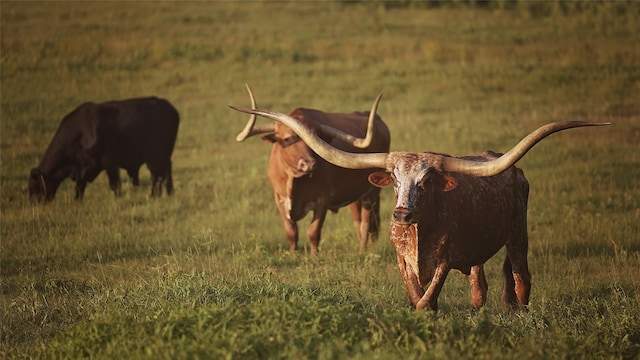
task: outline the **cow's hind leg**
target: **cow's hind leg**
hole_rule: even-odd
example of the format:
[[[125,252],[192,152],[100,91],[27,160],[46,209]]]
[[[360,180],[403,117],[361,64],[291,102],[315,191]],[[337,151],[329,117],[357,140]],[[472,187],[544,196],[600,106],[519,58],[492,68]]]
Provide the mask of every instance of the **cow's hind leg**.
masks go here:
[[[162,186],[164,181],[164,177],[159,175],[155,173],[152,173],[151,197],[157,197],[161,196],[162,190]]]
[[[485,304],[488,288],[488,286],[483,268],[483,264],[472,266],[470,274],[467,277],[470,283],[471,287],[471,305],[474,310],[478,310]]]
[[[109,186],[116,196],[119,196],[121,193],[121,181],[118,167],[110,167],[106,169],[106,170],[109,182]]]
[[[364,204],[365,207],[369,209],[369,221],[368,232],[369,238],[372,242],[376,242],[378,238],[380,226],[380,203],[379,198],[380,188],[373,189],[377,193],[374,197]]]
[[[531,276],[529,271],[527,258],[528,254],[528,239],[526,211],[521,211],[527,207],[529,186],[521,170],[517,170],[519,188],[517,192],[517,202],[514,204],[516,217],[513,222],[513,238],[505,243],[507,254],[507,258],[504,269],[505,281],[505,291],[510,290],[507,299],[512,306],[518,305],[521,310],[528,310],[528,305],[531,286]],[[507,277],[512,279],[509,283],[507,289]],[[510,268],[512,274],[507,274]],[[517,299],[517,303],[514,299]]]
[[[503,267],[504,282],[502,294],[502,305],[514,308],[519,308],[523,310],[527,310],[531,285],[530,279],[531,279],[526,258],[526,254],[524,258],[508,254],[504,262]]]
[[[349,208],[356,233],[358,239],[360,244],[360,249],[363,250],[366,248],[367,242],[367,237],[368,219],[365,221],[363,221],[364,217],[363,210],[364,209],[360,200],[353,202],[349,204]]]
[[[127,173],[130,178],[131,179],[134,190],[136,190],[139,185],[139,168],[128,168],[130,169],[126,169]]]
[[[376,242],[378,237],[380,220],[379,209],[379,189],[375,189],[376,193],[371,196],[372,198],[367,197],[349,204],[349,208],[351,212],[352,218],[357,236],[360,242],[360,249],[365,250],[368,245],[369,241]]]
[[[517,297],[515,291],[515,283],[512,271],[512,265],[508,255],[507,255],[504,261],[503,266],[503,287],[501,301],[504,307],[517,307],[518,303]]]
[[[503,305],[508,305],[514,308],[518,307],[522,310],[527,310],[531,286],[531,276],[528,267],[527,254],[528,256],[528,235],[526,229],[526,219],[515,222],[521,224],[517,228],[521,230],[516,233],[513,239],[505,243],[507,256],[505,260],[503,268],[504,278],[504,286],[502,299]]]
[[[85,181],[80,180],[76,182],[75,193],[75,200],[82,200],[86,186],[86,181]]]
[[[147,166],[152,174],[151,197],[157,197],[161,196],[162,192],[162,187],[166,180],[167,194],[171,194],[173,191],[173,184],[171,174],[171,163],[170,161],[167,163],[148,163]]]
[[[521,310],[528,310],[528,305],[530,293],[531,285],[531,277],[528,269],[524,268],[522,271],[514,270],[513,275],[515,282],[515,289],[516,295],[518,299]]]

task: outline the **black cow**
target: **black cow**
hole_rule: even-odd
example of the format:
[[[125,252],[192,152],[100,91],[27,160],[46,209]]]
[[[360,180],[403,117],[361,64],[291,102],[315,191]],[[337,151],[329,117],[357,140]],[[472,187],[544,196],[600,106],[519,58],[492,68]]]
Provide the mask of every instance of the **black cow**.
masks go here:
[[[106,170],[109,180],[109,185],[117,196],[120,192],[120,183],[119,168],[125,168],[135,187],[139,184],[138,170],[145,162],[152,175],[152,196],[161,196],[162,185],[165,181],[167,194],[171,194],[173,190],[171,158],[179,125],[179,113],[167,100],[153,97],[104,102],[99,104],[88,102],[81,105],[63,118],[38,167],[32,169],[28,186],[31,200],[52,200],[63,179],[70,178],[76,182],[76,200],[82,199],[86,185],[97,177],[101,171]]]

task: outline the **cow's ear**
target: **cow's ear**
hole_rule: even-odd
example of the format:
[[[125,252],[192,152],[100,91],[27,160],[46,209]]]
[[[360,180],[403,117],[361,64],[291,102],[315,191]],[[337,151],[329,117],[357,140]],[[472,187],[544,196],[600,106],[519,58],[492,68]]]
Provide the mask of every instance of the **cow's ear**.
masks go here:
[[[458,183],[456,179],[449,175],[443,175],[443,191],[446,192],[453,190],[458,186]]]
[[[373,185],[379,187],[385,187],[389,186],[393,184],[393,180],[390,173],[389,173],[385,171],[381,171],[379,172],[375,172],[369,175],[368,178],[369,182]]]
[[[269,134],[261,136],[261,139],[268,142],[273,143],[277,142],[278,140],[275,135],[275,134],[271,133],[273,134]]]

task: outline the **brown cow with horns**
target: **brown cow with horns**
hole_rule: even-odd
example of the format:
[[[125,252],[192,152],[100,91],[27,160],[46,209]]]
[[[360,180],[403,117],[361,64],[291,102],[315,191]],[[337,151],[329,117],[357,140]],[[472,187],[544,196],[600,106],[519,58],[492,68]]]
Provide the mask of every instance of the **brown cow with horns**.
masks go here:
[[[577,127],[606,125],[610,124],[578,121],[569,121],[547,124],[532,132],[504,155],[488,151],[479,156],[452,157],[448,155],[428,152],[422,153],[399,152],[364,154],[347,153],[331,146],[318,137],[302,123],[285,114],[264,110],[243,109],[230,106],[236,110],[261,116],[281,122],[294,131],[321,157],[338,166],[353,169],[367,169],[384,168],[384,172],[374,172],[368,177],[371,183],[380,187],[393,185],[397,197],[390,228],[390,237],[397,251],[398,264],[403,277],[411,304],[417,309],[428,307],[437,311],[437,299],[450,269],[457,269],[468,276],[472,289],[471,304],[475,310],[484,305],[488,288],[482,265],[505,245],[507,254],[503,267],[504,277],[502,300],[504,305],[527,310],[531,284],[527,261],[528,244],[527,223],[527,206],[529,185],[522,171],[514,166],[535,144],[554,132]]]
[[[341,207],[349,205],[361,248],[365,248],[369,239],[373,240],[377,238],[379,226],[379,189],[368,182],[368,175],[377,170],[367,169],[353,170],[336,166],[320,158],[290,129],[278,122],[261,126],[255,126],[256,116],[252,115],[242,132],[237,135],[236,140],[242,141],[251,136],[263,134],[262,139],[273,143],[267,171],[269,180],[274,192],[275,201],[283,222],[291,251],[297,250],[298,236],[297,221],[301,220],[309,211],[313,211],[313,219],[308,230],[312,256],[317,254],[323,224],[328,210],[335,212]],[[390,144],[390,135],[387,126],[375,112],[381,95],[379,95],[370,112],[355,112],[347,114],[325,112],[304,108],[296,108],[288,115],[309,127],[312,132],[339,149],[354,152],[388,152]],[[253,108],[256,108],[255,99],[251,90],[247,85]],[[358,137],[364,136],[366,131],[371,135],[363,139]]]

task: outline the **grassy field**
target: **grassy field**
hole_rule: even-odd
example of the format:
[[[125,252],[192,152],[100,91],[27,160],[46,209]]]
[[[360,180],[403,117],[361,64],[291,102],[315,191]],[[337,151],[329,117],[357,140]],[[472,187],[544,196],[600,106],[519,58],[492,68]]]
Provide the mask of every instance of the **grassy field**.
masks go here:
[[[1,2],[1,121],[0,357],[5,358],[145,358],[444,359],[463,358],[486,359],[637,359],[640,354],[640,36],[639,2],[490,2],[477,5],[398,2]],[[227,104],[249,106],[244,84],[251,84],[260,107],[285,112],[298,106],[345,112],[368,109],[379,91],[385,94],[378,111],[392,132],[392,150],[447,152],[456,155],[507,150],[530,131],[545,123],[562,120],[612,121],[612,127],[569,130],[546,139],[519,162],[531,184],[529,214],[530,258],[533,286],[529,313],[511,312],[499,307],[503,251],[486,264],[490,295],[485,309],[472,315],[467,280],[452,271],[441,294],[439,313],[411,310],[386,230],[370,249],[361,252],[346,209],[327,217],[318,258],[310,258],[307,239],[302,235],[299,254],[290,254],[265,175],[270,146],[256,138],[237,144],[234,139],[247,117],[227,109]],[[123,172],[123,196],[114,199],[104,174],[88,186],[83,203],[74,202],[73,182],[64,182],[52,204],[30,205],[26,188],[29,169],[37,165],[62,117],[82,102],[111,100],[145,95],[165,96],[180,110],[182,121],[173,158],[176,193],[171,198],[149,199],[149,173],[141,169],[141,188],[134,192]],[[387,188],[383,193],[382,215],[386,222],[393,207],[393,192]]]

